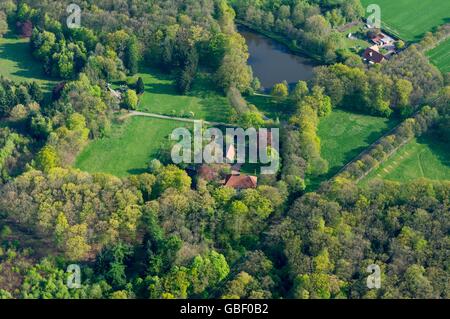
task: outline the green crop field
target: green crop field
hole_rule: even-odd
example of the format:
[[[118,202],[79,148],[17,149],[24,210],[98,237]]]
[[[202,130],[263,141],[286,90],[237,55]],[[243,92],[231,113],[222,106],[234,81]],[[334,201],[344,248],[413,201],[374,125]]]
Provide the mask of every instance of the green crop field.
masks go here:
[[[450,21],[450,1],[440,0],[362,0],[362,4],[366,7],[371,4],[378,4],[381,8],[381,18],[383,27],[403,39],[409,41],[417,41],[421,39],[426,32],[430,31],[434,28]]]
[[[161,73],[153,69],[145,69],[137,75],[142,77],[145,84],[145,92],[141,97],[139,107],[139,111],[161,114],[179,117],[183,117],[192,112],[194,113],[194,118],[227,123],[231,113],[231,107],[226,97],[214,90],[210,79],[207,75],[200,73],[194,82],[193,87],[187,95],[180,95],[177,91],[174,82],[173,77]]]
[[[329,162],[329,172],[325,175],[311,180],[311,187],[314,188],[323,181],[333,176],[346,164],[358,155],[387,131],[395,126],[396,121],[384,118],[358,114],[353,113],[348,111],[335,109],[329,116],[321,119],[318,128],[318,134],[321,140],[321,156]]]
[[[450,180],[450,151],[447,144],[437,141],[436,137],[428,135],[423,137],[413,140],[404,146],[396,153],[367,176],[361,183],[365,184],[372,179],[377,178],[394,181],[405,182],[420,178],[425,178],[435,180]]]
[[[109,137],[93,141],[83,150],[76,160],[75,167],[88,172],[96,172],[109,173],[120,177],[132,174],[137,174],[145,172],[147,165],[151,159],[155,157],[161,145],[175,128],[186,125],[185,123],[169,120],[155,119],[144,117],[131,117],[124,125],[115,125],[113,128],[114,133]]]
[[[450,38],[448,38],[448,39],[435,48],[429,51],[427,54],[433,64],[437,66],[443,73],[450,72]]]
[[[0,75],[15,81],[35,81],[41,85],[43,90],[48,91],[52,88],[55,82],[50,79],[43,74],[42,65],[33,58],[29,50],[29,39],[21,39],[10,37],[6,38],[0,38]]]

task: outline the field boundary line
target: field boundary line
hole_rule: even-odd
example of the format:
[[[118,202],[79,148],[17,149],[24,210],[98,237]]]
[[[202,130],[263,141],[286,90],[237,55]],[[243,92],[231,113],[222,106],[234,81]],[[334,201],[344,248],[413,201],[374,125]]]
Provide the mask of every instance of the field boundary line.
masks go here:
[[[409,117],[403,120],[390,130],[379,137],[379,138],[366,148],[358,155],[351,160],[345,165],[335,174],[327,180],[333,180],[338,176],[350,165],[362,158],[362,156],[368,153],[372,150],[374,146],[378,145],[381,141],[381,140],[397,130],[406,120],[411,118],[415,118],[417,114],[419,114],[425,105],[432,105],[441,98],[438,95],[431,100],[425,101],[422,107],[420,107]],[[395,150],[398,150],[402,146],[413,139],[418,136],[415,135],[400,144]],[[374,167],[361,177],[355,180],[357,184],[363,177],[364,177],[368,174],[373,171]],[[388,157],[381,160],[380,164],[384,163],[388,158]],[[389,154],[389,158],[390,156],[393,154]]]
[[[329,179],[331,180],[338,176],[341,173],[350,165],[360,159],[360,158],[371,150],[372,150],[374,146],[378,145],[382,139],[388,136],[392,133],[403,124],[404,121],[401,121],[401,122],[378,138],[378,139],[368,146],[360,153],[352,159],[345,165],[333,176]]]
[[[389,159],[396,153],[404,146],[413,140],[416,137],[411,137],[403,142],[386,155],[381,161],[376,161],[378,162],[374,167],[370,169],[361,176],[359,178],[355,179],[355,183],[359,183],[361,181],[371,173],[377,169]],[[389,173],[395,169],[393,168],[393,169],[388,171],[387,173]]]

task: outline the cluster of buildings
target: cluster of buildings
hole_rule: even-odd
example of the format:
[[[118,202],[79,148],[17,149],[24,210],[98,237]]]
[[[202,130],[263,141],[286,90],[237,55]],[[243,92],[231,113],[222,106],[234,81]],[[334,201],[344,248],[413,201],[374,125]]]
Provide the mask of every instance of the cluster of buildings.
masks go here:
[[[219,181],[224,186],[233,188],[239,190],[254,188],[258,187],[258,177],[253,175],[249,175],[241,173],[242,164],[238,163],[235,163],[236,159],[236,149],[234,145],[229,145],[225,150],[225,154],[226,164],[221,164],[223,169],[225,167],[232,172],[226,175],[225,178]],[[215,169],[207,165],[203,165],[197,170],[197,174],[204,179],[210,181],[217,179],[219,175]],[[267,140],[267,145],[270,146],[272,145],[272,136],[271,132],[267,131],[262,131],[258,133],[258,142],[259,138]],[[261,136],[262,133],[265,136]]]
[[[397,53],[396,45],[395,44],[396,40],[392,37],[380,31],[379,33],[375,33],[369,40],[373,45],[369,47],[364,51],[363,56],[363,60],[370,64],[378,64],[390,58],[392,55]],[[371,28],[368,24],[366,28]]]

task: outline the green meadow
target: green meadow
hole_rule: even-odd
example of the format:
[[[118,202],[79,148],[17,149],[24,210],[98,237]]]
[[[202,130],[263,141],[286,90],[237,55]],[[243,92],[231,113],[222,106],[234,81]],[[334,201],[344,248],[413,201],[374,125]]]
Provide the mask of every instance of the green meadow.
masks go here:
[[[353,113],[349,111],[338,109],[334,109],[330,115],[321,119],[318,128],[318,135],[321,141],[321,155],[329,164],[329,169],[328,173],[322,176],[311,178],[309,189],[313,190],[322,182],[332,177],[345,165],[361,153],[365,149],[396,125],[397,121],[390,119],[360,114]]]
[[[444,73],[450,72],[450,38],[448,38],[448,39],[435,48],[427,52],[427,55],[432,63],[435,65]]]
[[[91,173],[97,172],[113,174],[120,177],[132,174],[137,174],[145,172],[148,164],[151,159],[155,158],[163,142],[167,140],[173,129],[188,125],[182,122],[144,117],[132,117],[127,119],[124,124],[114,126],[112,136],[90,142],[80,154],[76,160],[75,167]]]
[[[29,50],[29,39],[14,38],[9,36],[5,38],[0,38],[0,75],[15,81],[24,82],[35,81],[40,84],[44,91],[50,91],[55,83],[56,82],[44,75],[42,65],[34,59]]]
[[[292,113],[293,108],[289,106],[289,103],[285,103],[278,101],[270,95],[262,94],[255,94],[244,97],[249,104],[255,105],[260,112],[265,116],[270,119],[274,120],[278,119],[282,121],[283,120],[288,120]]]
[[[371,4],[378,4],[381,8],[381,19],[383,28],[405,40],[415,42],[421,39],[425,33],[433,30],[434,28],[444,24],[450,22],[450,1],[442,0],[379,0],[375,1],[371,0],[361,0],[365,8]]]
[[[395,126],[396,121],[380,117],[357,114],[342,110],[334,110],[329,116],[321,119],[318,128],[318,134],[321,140],[321,151],[322,157],[328,161],[330,170],[328,174],[333,175],[342,167],[358,155],[387,131]]]
[[[145,85],[145,92],[140,98],[138,110],[143,112],[147,112],[178,117],[191,117],[197,119],[202,119],[207,121],[228,122],[231,114],[231,107],[226,97],[215,90],[209,75],[200,73],[195,80],[191,89],[187,95],[182,95],[177,92],[173,77],[170,75],[164,74],[154,69],[145,68],[134,78],[142,77]],[[188,114],[193,113],[193,117]]]
[[[450,180],[450,151],[448,145],[437,140],[437,138],[431,135],[427,135],[413,140],[401,148],[392,156],[373,171],[365,178],[361,181],[362,185],[375,178],[394,181],[406,182],[420,178],[425,178],[433,180]]]

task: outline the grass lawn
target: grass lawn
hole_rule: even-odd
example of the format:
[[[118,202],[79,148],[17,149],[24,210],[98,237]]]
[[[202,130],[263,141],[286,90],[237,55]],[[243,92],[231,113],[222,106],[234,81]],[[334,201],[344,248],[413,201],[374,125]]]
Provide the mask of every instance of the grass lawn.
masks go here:
[[[365,36],[364,39],[357,38],[353,38],[358,34],[362,34],[361,33],[365,34],[364,27],[366,25],[361,22],[362,23],[360,23],[349,28],[344,31],[341,31],[341,33],[344,37],[345,39],[342,48],[345,49],[349,49],[357,53],[371,46],[371,45],[367,40]],[[351,38],[347,38],[350,33],[354,36]]]
[[[231,107],[226,97],[217,92],[214,88],[209,77],[205,73],[200,73],[197,77],[190,92],[186,95],[180,95],[177,91],[172,76],[164,74],[154,69],[146,69],[137,75],[142,77],[145,84],[145,92],[141,98],[138,109],[139,111],[182,117],[192,112],[194,113],[194,118],[227,123],[231,113]]]
[[[360,182],[364,184],[374,178],[378,178],[395,181],[404,182],[410,181],[419,178],[425,178],[433,180],[450,180],[450,151],[448,145],[436,140],[438,139],[430,134],[413,140],[404,146],[396,153],[376,169]]]
[[[283,120],[288,120],[292,113],[292,108],[293,107],[289,108],[289,103],[284,103],[276,101],[272,96],[268,95],[253,95],[249,96],[246,96],[245,99],[249,104],[255,105],[262,114],[268,118],[274,120],[278,118],[282,121]]]
[[[323,181],[331,177],[335,174],[346,164],[379,138],[388,130],[394,127],[397,122],[389,119],[353,113],[348,111],[335,109],[329,116],[321,119],[318,128],[318,134],[321,140],[321,154],[323,158],[329,162],[329,172],[325,175],[311,180],[311,188],[317,186]]]
[[[44,75],[41,64],[34,59],[31,54],[29,48],[29,39],[16,38],[8,36],[7,38],[0,38],[0,75],[1,75],[14,81],[22,82],[27,81],[35,81],[40,84],[44,91],[50,91],[56,82],[54,81]]]
[[[435,48],[426,53],[429,58],[430,58],[431,62],[435,65],[444,73],[450,72],[450,38],[448,38],[448,39]]]
[[[93,173],[96,172],[109,173],[120,177],[132,174],[139,174],[145,172],[148,162],[155,157],[161,145],[175,128],[186,125],[180,122],[168,120],[147,118],[148,117],[132,117],[126,121],[123,125],[114,125],[112,136],[98,140],[92,141],[81,153],[76,160],[75,167],[85,171]]]
[[[350,39],[347,37],[345,37],[344,48],[350,49],[357,53],[358,53],[366,48],[371,46],[371,44],[367,41],[360,39]]]
[[[417,41],[421,39],[426,32],[430,31],[434,28],[450,21],[450,1],[436,0],[379,0],[375,1],[371,0],[362,0],[362,4],[366,7],[371,4],[378,4],[381,8],[381,17],[383,28],[393,33],[406,41]]]

